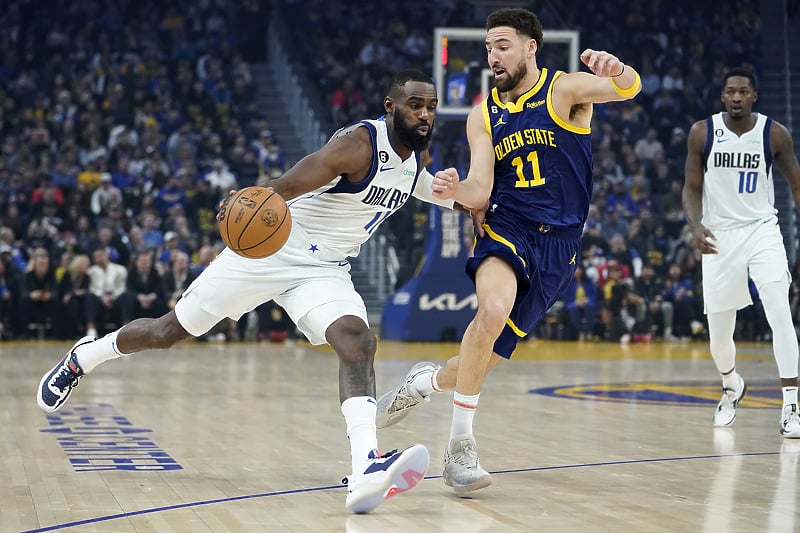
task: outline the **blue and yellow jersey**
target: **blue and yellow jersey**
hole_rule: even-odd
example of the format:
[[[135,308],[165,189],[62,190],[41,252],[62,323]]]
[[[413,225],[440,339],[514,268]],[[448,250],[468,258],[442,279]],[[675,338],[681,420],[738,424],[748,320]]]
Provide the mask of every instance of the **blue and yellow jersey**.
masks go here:
[[[496,87],[482,103],[485,125],[491,136],[495,154],[494,182],[487,219],[490,224],[494,214],[507,219],[507,215],[525,222],[563,227],[580,227],[587,218],[593,184],[590,129],[572,126],[556,115],[551,102],[553,82],[564,72],[542,68],[539,80],[534,87],[513,102],[502,103]]]

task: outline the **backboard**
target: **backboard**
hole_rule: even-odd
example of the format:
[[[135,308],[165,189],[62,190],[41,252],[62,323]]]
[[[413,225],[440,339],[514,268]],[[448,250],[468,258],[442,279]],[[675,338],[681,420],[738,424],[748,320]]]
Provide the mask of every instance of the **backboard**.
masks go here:
[[[485,30],[481,28],[438,27],[434,32],[434,50],[433,54],[434,79],[440,99],[438,111],[439,115],[466,116],[471,108],[487,95],[493,84],[492,72],[486,61]],[[577,31],[567,30],[544,30],[544,44],[537,54],[537,63],[552,68],[573,72],[579,70],[579,35]]]

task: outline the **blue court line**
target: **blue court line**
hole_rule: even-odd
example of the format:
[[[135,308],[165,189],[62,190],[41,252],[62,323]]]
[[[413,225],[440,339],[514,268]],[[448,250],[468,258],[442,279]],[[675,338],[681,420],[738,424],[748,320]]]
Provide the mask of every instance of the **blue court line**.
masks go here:
[[[345,488],[345,485],[331,485],[325,486],[247,495],[184,503],[111,515],[54,525],[36,529],[24,531],[20,533],[36,533],[52,531],[78,526],[103,522],[118,519],[179,509],[260,498],[306,493]],[[750,452],[734,454],[725,454],[627,460],[566,465],[558,465],[494,471],[490,474],[505,474],[606,466],[655,463],[663,462],[721,458],[726,457],[753,457],[775,455],[780,455],[787,452],[773,451],[775,452]],[[423,479],[438,479],[443,476],[427,476]]]

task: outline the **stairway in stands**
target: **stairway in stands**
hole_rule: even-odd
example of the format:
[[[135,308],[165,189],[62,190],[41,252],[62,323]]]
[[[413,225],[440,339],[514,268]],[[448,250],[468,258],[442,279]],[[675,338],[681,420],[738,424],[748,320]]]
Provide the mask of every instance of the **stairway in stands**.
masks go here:
[[[760,0],[760,13],[762,22],[761,35],[762,59],[760,76],[759,99],[755,107],[757,111],[763,113],[786,126],[792,134],[795,145],[795,153],[800,145],[800,73],[800,57],[800,14],[787,18],[785,0]],[[797,214],[789,186],[784,178],[775,170],[776,207],[779,211],[779,219],[790,262],[795,262],[798,245]]]
[[[268,120],[272,132],[278,144],[284,152],[287,164],[291,166],[305,156],[300,137],[294,125],[293,118],[287,110],[286,102],[282,99],[280,91],[276,89],[277,85],[273,78],[273,71],[268,63],[251,64],[251,72],[256,91],[256,101],[258,108]]]

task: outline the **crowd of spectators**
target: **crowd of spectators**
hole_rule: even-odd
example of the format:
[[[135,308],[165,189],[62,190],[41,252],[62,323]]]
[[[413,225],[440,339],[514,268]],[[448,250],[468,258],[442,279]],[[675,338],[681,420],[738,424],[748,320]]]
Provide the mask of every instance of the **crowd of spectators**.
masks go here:
[[[221,248],[214,218],[218,202],[231,189],[256,183],[259,176],[282,173],[283,159],[267,122],[256,107],[250,62],[265,60],[264,33],[268,15],[262,2],[214,0],[164,2],[121,0],[57,0],[45,3],[20,0],[5,2],[0,17],[0,333],[3,338],[25,338],[32,335],[66,338],[113,327],[139,316],[156,316],[172,306],[177,295]]]
[[[68,337],[115,322],[169,309],[184,285],[212,259],[220,246],[214,223],[216,203],[230,189],[254,183],[260,175],[278,175],[284,163],[266,120],[256,107],[250,67],[267,16],[262,2],[214,0],[191,2],[60,0],[45,13],[36,2],[13,1],[0,17],[0,319],[4,336],[28,336],[27,324],[40,322],[50,312],[51,335]],[[596,106],[592,131],[595,163],[594,199],[586,226],[582,266],[573,285],[542,328],[558,325],[558,337],[646,340],[655,336],[670,339],[703,335],[699,257],[690,249],[681,206],[682,170],[688,126],[719,109],[720,78],[727,68],[743,65],[758,70],[760,23],[756,0],[721,0],[712,6],[688,0],[667,3],[638,0],[609,0],[587,11],[583,2],[538,2],[536,9],[546,29],[580,29],[582,45],[612,51],[640,70],[644,90],[634,101]],[[398,3],[381,0],[352,9],[352,3],[317,0],[279,0],[276,4],[285,26],[304,38],[294,41],[289,54],[314,82],[303,87],[324,110],[322,119],[333,129],[353,119],[382,115],[384,88],[395,70],[409,66],[431,71],[434,26],[482,27],[486,13],[467,0]],[[418,259],[425,232],[425,208],[419,205],[391,218],[385,228],[409,273]],[[433,165],[468,167],[461,123],[457,128],[437,127]],[[758,306],[741,315],[752,324],[745,332],[756,339],[767,335]],[[117,281],[103,264],[123,267],[124,287]],[[800,286],[794,290],[796,311],[800,314]]]

